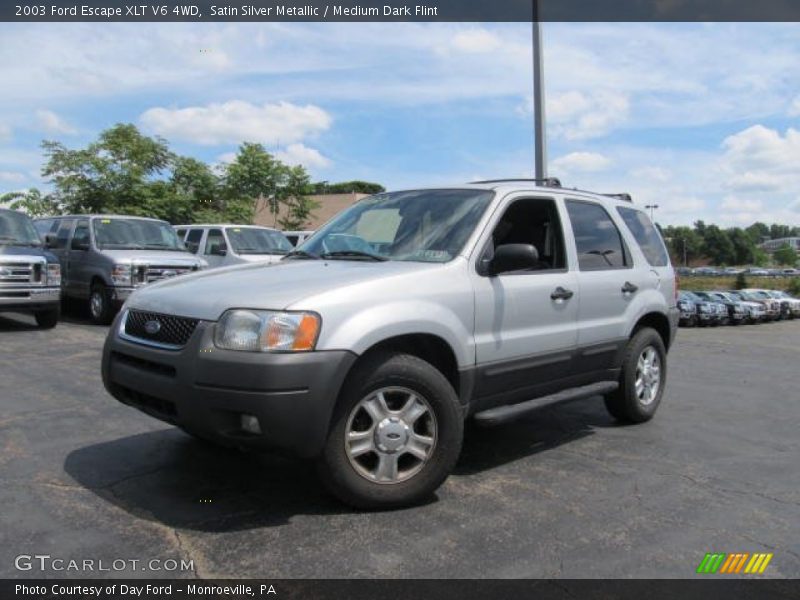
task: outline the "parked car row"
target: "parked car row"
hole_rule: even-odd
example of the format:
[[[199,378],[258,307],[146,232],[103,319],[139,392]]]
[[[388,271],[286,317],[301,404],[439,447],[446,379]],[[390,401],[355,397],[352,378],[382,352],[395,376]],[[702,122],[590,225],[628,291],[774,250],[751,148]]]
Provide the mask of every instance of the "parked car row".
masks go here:
[[[712,291],[695,291],[683,290],[679,291],[678,306],[680,313],[679,325],[686,327],[749,324],[800,317],[800,300],[783,291],[758,289],[742,289],[744,290]]]
[[[800,275],[800,269],[790,268],[732,267],[699,267],[695,268],[685,267],[676,267],[676,273],[682,277],[689,276],[735,276],[741,274],[753,276],[759,276],[780,277]]]

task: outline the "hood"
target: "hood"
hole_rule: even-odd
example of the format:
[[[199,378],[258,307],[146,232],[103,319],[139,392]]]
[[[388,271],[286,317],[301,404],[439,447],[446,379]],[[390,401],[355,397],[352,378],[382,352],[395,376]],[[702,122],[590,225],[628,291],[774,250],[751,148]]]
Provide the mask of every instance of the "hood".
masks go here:
[[[272,263],[276,263],[281,260],[283,255],[279,254],[266,254],[238,254],[235,256],[239,259],[248,263],[266,263],[264,262]]]
[[[429,269],[442,268],[440,264],[393,261],[378,262],[333,260],[291,260],[273,264],[265,263],[247,264],[199,272],[151,284],[138,290],[130,297],[127,307],[149,311],[215,321],[229,308],[284,309],[306,298],[335,289],[340,290],[369,280],[380,286],[380,280]]]
[[[0,245],[0,259],[4,256],[27,257],[45,257],[47,261],[57,263],[58,261],[56,256],[46,249],[40,246],[24,246]]]
[[[101,250],[102,254],[112,259],[115,263],[126,264],[141,264],[158,265],[185,266],[206,265],[206,261],[187,252],[140,250],[119,250],[109,249],[107,250]]]

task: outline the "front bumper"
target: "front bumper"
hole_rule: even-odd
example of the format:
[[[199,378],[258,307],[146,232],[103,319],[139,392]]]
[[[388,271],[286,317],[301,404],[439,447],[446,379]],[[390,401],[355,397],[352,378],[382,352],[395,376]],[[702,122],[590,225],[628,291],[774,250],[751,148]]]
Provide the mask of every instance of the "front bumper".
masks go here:
[[[28,312],[40,310],[51,310],[59,305],[61,293],[60,287],[35,287],[33,288],[0,288],[0,310],[5,311],[11,311]]]
[[[137,288],[131,287],[114,287],[110,288],[110,292],[111,300],[115,302],[124,303],[129,297]]]
[[[349,351],[322,351],[303,353],[252,353],[217,349],[213,343],[213,323],[201,321],[184,348],[177,351],[161,349],[121,339],[118,334],[121,314],[109,331],[103,351],[102,374],[105,387],[119,401],[195,434],[228,446],[262,449],[281,449],[302,457],[314,457],[320,453],[326,440],[335,404],[346,375],[357,357]],[[259,422],[262,434],[249,433],[241,428],[241,414],[254,415]]]

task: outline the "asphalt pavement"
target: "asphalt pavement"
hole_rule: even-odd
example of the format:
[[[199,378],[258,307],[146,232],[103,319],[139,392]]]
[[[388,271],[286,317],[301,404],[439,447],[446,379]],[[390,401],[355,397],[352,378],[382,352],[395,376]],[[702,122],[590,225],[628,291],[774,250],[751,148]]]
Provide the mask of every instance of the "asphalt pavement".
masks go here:
[[[28,316],[1,315],[0,328],[0,577],[265,577],[278,578],[411,577],[422,578],[487,577],[594,577],[691,578],[706,552],[769,552],[775,554],[763,577],[800,577],[800,321],[747,326],[681,330],[670,355],[667,391],[655,420],[641,426],[620,426],[612,420],[597,397],[544,409],[512,424],[492,429],[469,427],[458,469],[427,505],[397,511],[357,513],[339,504],[318,485],[312,463],[275,456],[256,456],[218,449],[116,402],[103,390],[99,369],[102,344],[107,331],[73,315],[52,331],[38,331]],[[37,554],[67,561],[95,560],[93,571],[17,569],[16,556]],[[194,571],[164,571],[169,560],[193,561]],[[100,560],[108,569],[114,560],[126,562],[120,570],[96,571]],[[161,561],[161,571],[141,570],[151,560]]]

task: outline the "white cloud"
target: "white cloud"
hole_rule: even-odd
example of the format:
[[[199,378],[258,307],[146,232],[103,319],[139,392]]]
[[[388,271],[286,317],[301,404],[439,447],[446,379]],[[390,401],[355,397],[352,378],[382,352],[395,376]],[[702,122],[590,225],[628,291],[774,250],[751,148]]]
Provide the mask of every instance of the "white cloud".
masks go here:
[[[452,37],[451,44],[454,49],[468,53],[483,53],[492,52],[498,49],[502,44],[501,38],[485,29],[480,29],[476,28],[458,32]]]
[[[763,204],[760,200],[749,198],[742,198],[734,196],[726,196],[720,204],[720,208],[727,211],[738,212],[747,212],[754,213],[763,210]]]
[[[10,127],[0,122],[0,141],[6,141],[12,139],[12,131]]]
[[[642,167],[636,168],[630,171],[631,176],[638,179],[650,180],[651,181],[661,183],[667,182],[670,178],[671,174],[669,170],[661,167],[651,166]]]
[[[277,151],[275,155],[278,159],[287,164],[292,166],[301,165],[307,168],[325,168],[331,165],[331,161],[320,153],[318,150],[308,147],[301,143],[295,143],[282,150]]]
[[[628,120],[630,102],[626,95],[615,91],[603,90],[587,93],[573,90],[564,93],[550,95],[547,101],[546,110],[550,132],[557,137],[562,137],[568,140],[584,140],[603,136]]]
[[[45,133],[52,134],[60,134],[69,135],[77,133],[77,130],[54,112],[50,110],[41,109],[36,111],[37,124]]]
[[[258,105],[239,100],[233,100],[224,103],[182,108],[151,108],[141,115],[140,120],[146,128],[170,139],[184,140],[205,145],[216,145],[249,141],[268,144],[295,143],[329,128],[332,120],[329,114],[318,106],[310,105],[301,106],[286,102]]]
[[[788,116],[793,117],[800,116],[800,94],[794,98],[789,107]]]
[[[783,136],[779,131],[760,125],[755,125],[724,139],[722,145],[724,152],[720,164],[722,171],[728,175],[727,184],[729,188],[741,191],[785,191],[796,187],[800,182],[800,131],[789,128]]]
[[[594,152],[572,152],[572,153],[562,156],[552,161],[550,164],[554,173],[589,172],[595,172],[604,170],[611,164],[611,160],[602,154]]]
[[[18,183],[26,180],[26,176],[22,173],[11,171],[4,171],[0,170],[0,182],[7,183]]]

